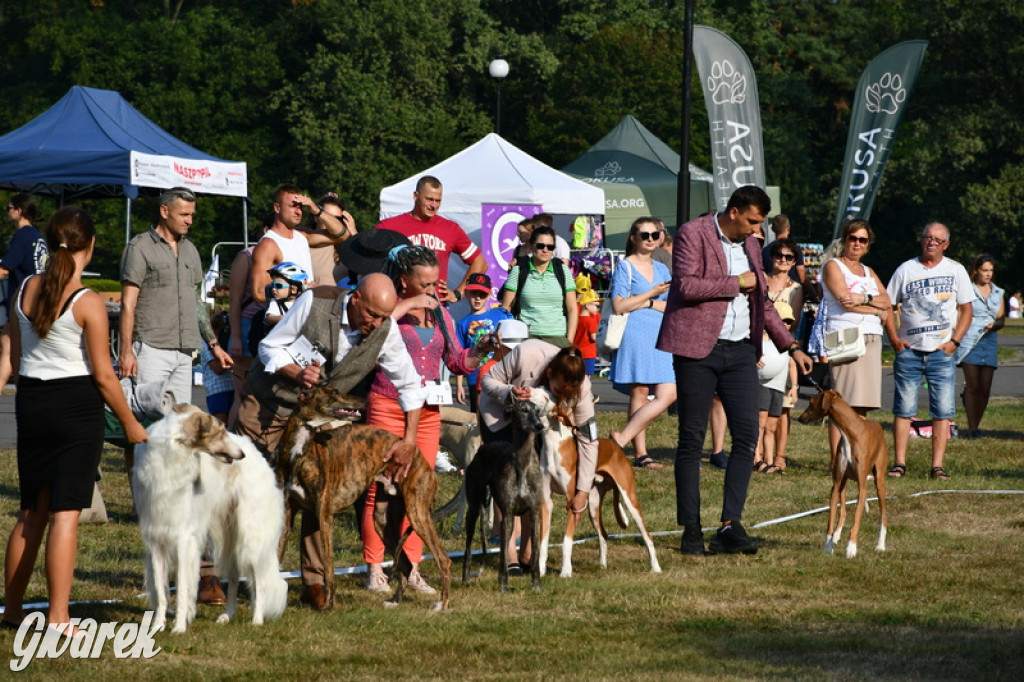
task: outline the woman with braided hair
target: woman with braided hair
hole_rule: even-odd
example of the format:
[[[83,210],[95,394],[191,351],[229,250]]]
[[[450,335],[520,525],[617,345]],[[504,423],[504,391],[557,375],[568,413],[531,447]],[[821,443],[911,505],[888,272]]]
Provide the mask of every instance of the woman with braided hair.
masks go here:
[[[458,342],[454,322],[437,297],[439,266],[435,253],[423,246],[402,245],[390,250],[384,272],[393,279],[399,300],[393,315],[417,371],[423,378],[428,389],[428,399],[423,408],[417,431],[417,445],[432,468],[439,448],[441,427],[440,406],[451,402],[451,385],[441,379],[441,361],[453,374],[466,375],[478,367],[480,360],[496,348],[494,340],[489,337],[482,338],[475,348],[463,348]],[[401,437],[405,437],[405,420],[398,391],[379,368],[373,375],[367,406],[367,422]],[[382,569],[385,547],[374,526],[373,511],[379,487],[376,483],[369,489],[361,520],[364,559],[369,567],[366,588],[373,591],[387,591],[389,582]],[[436,592],[419,574],[418,566],[422,558],[422,539],[414,533],[408,538],[403,550],[413,566],[408,581],[409,588],[426,593]],[[410,522],[405,518],[400,532],[404,532]]]

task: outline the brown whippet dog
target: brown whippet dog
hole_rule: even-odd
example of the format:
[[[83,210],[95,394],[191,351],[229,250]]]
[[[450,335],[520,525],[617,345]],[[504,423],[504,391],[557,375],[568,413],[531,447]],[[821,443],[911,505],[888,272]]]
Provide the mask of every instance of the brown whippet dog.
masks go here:
[[[382,429],[351,422],[358,418],[365,404],[362,399],[347,396],[326,385],[319,385],[302,394],[282,434],[278,470],[285,489],[285,527],[279,547],[279,558],[283,553],[296,511],[300,509],[317,515],[320,525],[328,609],[335,603],[332,518],[353,504],[385,471],[385,456],[398,437]],[[433,554],[442,576],[441,600],[433,605],[434,610],[447,610],[450,591],[450,560],[444,550],[433,522],[433,508],[437,487],[436,474],[416,447],[407,477],[396,484],[400,495],[389,504],[378,498],[374,516],[376,529],[395,556],[395,570],[392,577],[398,577],[398,587],[387,605],[400,603],[411,566],[401,549],[412,530],[419,535]],[[388,532],[388,521],[393,518],[401,519],[402,506],[409,519],[411,530],[396,538],[397,532]]]
[[[876,551],[886,551],[887,519],[885,481],[888,464],[888,452],[883,430],[880,424],[863,419],[845,402],[836,390],[821,391],[811,398],[809,406],[799,417],[800,423],[807,424],[828,416],[840,432],[840,441],[835,452],[831,453],[831,471],[833,476],[825,550],[830,555],[839,541],[846,515],[845,490],[848,481],[856,479],[858,486],[857,506],[846,552],[847,559],[856,557],[859,527],[866,504],[868,476],[873,473],[881,515],[881,523]],[[838,524],[836,521],[838,506]]]

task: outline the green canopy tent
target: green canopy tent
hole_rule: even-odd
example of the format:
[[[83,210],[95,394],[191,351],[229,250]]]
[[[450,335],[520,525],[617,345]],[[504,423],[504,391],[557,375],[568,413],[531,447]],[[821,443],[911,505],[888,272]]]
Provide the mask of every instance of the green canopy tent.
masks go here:
[[[677,220],[676,209],[677,179],[681,156],[659,139],[631,115],[626,115],[616,127],[581,156],[563,168],[563,172],[605,190],[605,246],[614,249],[624,249],[630,225],[638,216],[650,215],[661,218],[671,230],[683,221]],[[711,174],[690,164],[691,182],[690,219],[714,209],[714,200]]]

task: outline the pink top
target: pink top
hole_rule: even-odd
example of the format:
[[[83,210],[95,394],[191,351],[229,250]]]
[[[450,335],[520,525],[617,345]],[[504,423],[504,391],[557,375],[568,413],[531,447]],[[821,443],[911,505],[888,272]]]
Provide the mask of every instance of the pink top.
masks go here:
[[[460,345],[453,321],[445,308],[441,309],[453,347],[449,347],[440,328],[435,326],[428,342],[423,344],[417,326],[410,323],[411,318],[407,316],[398,321],[398,327],[413,362],[415,369],[425,381],[435,381],[440,379],[440,364],[442,360],[451,372],[458,375],[468,375],[475,369],[466,364],[473,349],[465,349]],[[375,370],[370,391],[397,400],[399,396],[398,391],[379,367]]]

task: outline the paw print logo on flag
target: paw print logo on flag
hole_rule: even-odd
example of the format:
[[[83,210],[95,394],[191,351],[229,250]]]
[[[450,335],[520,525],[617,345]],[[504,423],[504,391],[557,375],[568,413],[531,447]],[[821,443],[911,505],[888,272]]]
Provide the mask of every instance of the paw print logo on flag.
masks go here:
[[[865,90],[865,108],[872,113],[896,114],[899,110],[900,105],[905,101],[907,93],[902,84],[902,76],[887,72],[881,76],[877,82],[867,86]]]
[[[738,72],[728,59],[712,63],[711,72],[707,79],[707,88],[713,101],[716,105],[729,104],[740,104],[745,101],[747,85],[745,76]]]

